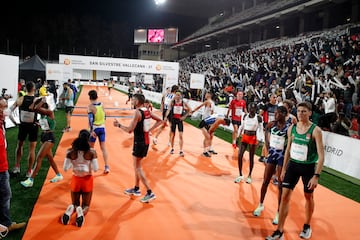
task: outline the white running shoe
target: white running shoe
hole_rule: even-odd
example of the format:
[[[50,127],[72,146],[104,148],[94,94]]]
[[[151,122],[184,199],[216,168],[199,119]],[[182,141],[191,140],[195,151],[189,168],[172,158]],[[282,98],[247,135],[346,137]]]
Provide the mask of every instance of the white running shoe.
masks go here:
[[[12,169],[12,173],[15,174],[19,174],[20,172],[20,167],[15,167]]]
[[[311,229],[309,225],[309,227],[305,227],[305,224],[302,231],[299,235],[300,237],[301,238],[306,239],[310,239],[310,238],[312,234],[312,229]]]
[[[264,209],[264,205],[263,204],[259,204],[257,208],[254,210],[253,215],[258,217],[259,215],[260,217],[261,213]]]
[[[73,212],[74,212],[74,204],[73,206],[72,204],[68,206],[65,212],[61,218],[61,222],[65,225],[67,225]]]
[[[76,209],[77,216],[76,221],[76,225],[77,227],[81,227],[83,225],[85,218],[84,220],[84,216],[83,211],[81,206],[78,206]]]
[[[243,176],[239,176],[233,181],[236,183],[242,182],[241,181],[245,178]]]
[[[247,177],[246,182],[246,183],[251,184],[252,182],[252,181],[251,177]]]
[[[153,144],[156,145],[157,145],[157,138],[154,137],[153,140]]]
[[[271,224],[278,225],[279,215],[279,213],[277,212],[272,222],[273,223]]]
[[[28,178],[24,181],[22,181],[20,182],[22,186],[26,187],[27,188],[34,186],[33,185],[33,181],[30,177]]]
[[[29,171],[26,173],[26,177],[29,178],[32,176],[33,170],[32,168],[30,172]]]
[[[63,176],[60,174],[61,175],[57,175],[49,181],[52,183],[55,183],[59,181],[63,180]]]

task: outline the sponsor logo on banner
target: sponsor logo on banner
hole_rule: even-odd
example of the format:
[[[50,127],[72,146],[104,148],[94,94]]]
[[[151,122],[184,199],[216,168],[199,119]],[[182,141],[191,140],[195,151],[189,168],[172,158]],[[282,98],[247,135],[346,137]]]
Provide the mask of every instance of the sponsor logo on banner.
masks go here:
[[[330,154],[335,155],[339,157],[343,155],[344,151],[342,149],[334,147],[335,146],[331,146],[325,145],[324,148],[325,152]]]
[[[70,59],[66,58],[65,60],[64,58],[64,64],[66,65],[70,65],[71,63]]]

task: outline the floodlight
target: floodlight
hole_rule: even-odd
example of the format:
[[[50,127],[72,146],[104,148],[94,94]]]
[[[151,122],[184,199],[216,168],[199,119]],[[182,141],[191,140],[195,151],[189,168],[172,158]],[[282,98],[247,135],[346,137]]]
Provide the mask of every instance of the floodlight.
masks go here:
[[[155,4],[158,5],[164,4],[166,1],[167,0],[155,0]]]

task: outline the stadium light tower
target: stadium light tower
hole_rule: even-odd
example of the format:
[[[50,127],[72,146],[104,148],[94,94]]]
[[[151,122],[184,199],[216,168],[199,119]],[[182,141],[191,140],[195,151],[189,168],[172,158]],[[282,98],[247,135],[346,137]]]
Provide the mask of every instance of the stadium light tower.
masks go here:
[[[155,4],[157,5],[161,5],[165,3],[167,1],[165,0],[155,0]]]

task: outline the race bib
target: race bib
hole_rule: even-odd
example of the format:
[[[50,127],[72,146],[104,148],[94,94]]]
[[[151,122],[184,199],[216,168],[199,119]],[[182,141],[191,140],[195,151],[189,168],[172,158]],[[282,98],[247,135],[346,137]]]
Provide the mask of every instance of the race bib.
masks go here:
[[[275,120],[275,115],[273,113],[269,113],[268,116],[268,121],[271,122]]]
[[[151,124],[151,119],[144,119],[143,124],[143,128],[144,132],[149,132],[149,131]]]
[[[24,123],[33,123],[34,121],[35,114],[34,112],[22,111],[20,113],[20,121]]]
[[[74,166],[74,171],[77,172],[81,173],[86,172],[90,172],[89,165],[87,164],[76,164],[75,168]]]
[[[308,150],[308,146],[306,145],[301,145],[296,143],[292,143],[291,146],[290,153],[290,157],[295,160],[300,161],[305,161],[307,160]]]
[[[278,150],[282,150],[284,149],[285,141],[285,137],[283,136],[279,136],[272,134],[270,136],[270,147],[271,147]]]
[[[236,108],[235,113],[235,115],[239,117],[243,115],[243,109],[241,108]]]
[[[174,106],[173,111],[174,114],[182,114],[183,110],[183,107],[181,106]]]
[[[45,119],[47,118],[41,118],[39,121],[40,126],[42,130],[47,131],[45,130],[50,130],[50,128],[47,120]]]

